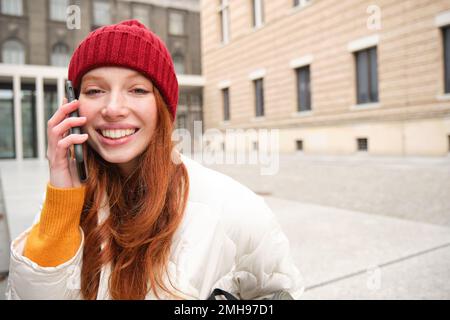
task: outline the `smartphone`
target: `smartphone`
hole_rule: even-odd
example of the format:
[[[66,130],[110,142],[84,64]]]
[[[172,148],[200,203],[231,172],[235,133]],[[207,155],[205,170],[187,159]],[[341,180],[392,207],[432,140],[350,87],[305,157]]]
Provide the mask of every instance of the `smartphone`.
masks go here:
[[[87,168],[85,162],[84,157],[83,144],[74,144],[71,152],[75,153],[71,156],[75,157],[77,170],[80,182],[84,182],[87,180],[88,176]],[[72,85],[71,81],[67,80],[65,85],[66,93],[67,98],[69,103],[76,99],[75,91]],[[82,132],[81,127],[73,127],[69,130],[71,134],[81,134]],[[78,110],[74,110],[76,111],[70,113],[70,117],[79,117]]]

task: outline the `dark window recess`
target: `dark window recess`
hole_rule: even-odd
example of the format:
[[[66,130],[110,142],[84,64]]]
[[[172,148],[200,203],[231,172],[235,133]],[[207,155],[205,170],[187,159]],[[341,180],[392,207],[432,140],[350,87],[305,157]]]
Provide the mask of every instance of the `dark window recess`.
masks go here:
[[[226,89],[222,89],[223,107],[224,121],[228,121],[230,119],[230,115],[229,96],[229,88],[224,88]]]
[[[367,151],[368,149],[368,139],[366,138],[358,138],[357,141],[357,147],[358,151]]]
[[[222,144],[222,150],[225,151],[226,151],[226,147],[225,142],[222,142],[221,146]]]
[[[295,7],[299,5],[300,4],[300,0],[294,0],[293,3],[294,8]]]
[[[296,150],[299,151],[303,151],[303,140],[296,140]]]
[[[450,27],[446,27],[443,31],[444,31],[444,57],[445,63],[444,61],[445,69],[445,93],[450,93]]]
[[[253,148],[254,150],[258,150],[259,144],[258,146],[258,141],[254,141],[253,144]]]
[[[38,156],[37,151],[37,136],[36,115],[36,89],[34,84],[21,83],[21,92],[22,100],[21,98],[22,118],[22,134],[23,158],[35,158]]]
[[[16,157],[15,142],[15,132],[14,111],[14,107],[13,88],[11,82],[5,83],[0,82],[0,159],[13,159]]]
[[[355,53],[356,63],[356,69],[357,91],[357,103],[359,104],[375,102],[378,102],[378,82],[377,59],[377,51],[376,47],[361,51]]]
[[[310,80],[310,68],[311,67],[307,66],[296,69],[297,79],[297,107],[298,111],[306,111],[311,110],[311,103]]]
[[[256,0],[252,0],[252,26],[255,27],[256,25],[256,5],[255,1],[258,1]]]
[[[254,81],[255,91],[255,101],[256,113],[256,117],[259,117],[264,116],[264,94],[263,83],[263,79],[258,79]]]
[[[450,153],[450,135],[448,135],[448,150]]]
[[[184,114],[178,114],[176,118],[177,124],[177,128],[187,128],[187,122],[186,115]]]

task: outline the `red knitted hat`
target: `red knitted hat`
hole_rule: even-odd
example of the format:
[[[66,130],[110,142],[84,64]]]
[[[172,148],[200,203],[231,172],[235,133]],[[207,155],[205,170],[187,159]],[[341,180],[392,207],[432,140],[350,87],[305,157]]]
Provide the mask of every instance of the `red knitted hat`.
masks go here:
[[[93,31],[81,42],[73,54],[69,65],[68,78],[73,84],[75,90],[79,91],[82,77],[89,71],[95,68],[103,66],[121,66],[133,69],[140,72],[149,78],[161,93],[169,108],[173,120],[175,119],[178,97],[178,83],[170,53],[161,39],[155,34],[138,21],[133,19],[124,21],[117,24],[104,26]]]

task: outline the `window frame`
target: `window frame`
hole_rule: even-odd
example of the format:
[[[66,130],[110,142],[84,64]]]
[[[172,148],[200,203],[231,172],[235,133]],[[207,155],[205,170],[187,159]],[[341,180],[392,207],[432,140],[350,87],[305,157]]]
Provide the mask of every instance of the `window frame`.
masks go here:
[[[134,20],[135,19],[136,19],[143,24],[148,27],[150,26],[150,6],[144,3],[139,3],[133,2],[132,5],[131,10],[131,14]],[[146,12],[146,16],[145,21],[141,21],[140,17],[143,12]],[[138,15],[135,13],[140,12]]]
[[[256,118],[263,117],[265,116],[264,95],[264,78],[258,78],[253,80],[254,87],[255,107],[255,116]]]
[[[7,107],[2,110],[7,112],[10,111],[11,115],[10,121],[11,121],[11,130],[8,135],[4,135],[3,138],[9,135],[10,139],[8,142],[12,143],[11,144],[11,150],[6,150],[6,152],[11,151],[11,157],[7,156],[3,156],[0,152],[0,159],[16,159],[17,153],[15,142],[16,133],[15,132],[15,126],[16,126],[14,114],[14,98],[13,85],[12,81],[5,82],[0,80],[0,91],[8,91],[8,97],[4,98],[1,97],[2,95],[0,94],[0,100],[5,103],[2,105]],[[7,127],[3,127],[3,129],[7,129]]]
[[[220,29],[221,42],[222,44],[226,44],[230,42],[230,27],[229,14],[230,16],[229,7],[229,0],[219,0],[220,4],[218,8],[219,19]]]
[[[296,151],[302,152],[304,150],[304,146],[303,139],[298,139],[295,141],[296,145]]]
[[[27,63],[27,52],[26,47],[19,39],[15,38],[10,38],[6,40],[1,44],[1,59],[2,63],[12,64],[23,65]],[[6,62],[4,54],[5,46],[8,42],[13,42],[19,45],[22,50],[21,52],[23,60],[24,61],[19,61],[18,63],[14,62]],[[14,54],[15,57],[18,54]]]
[[[356,96],[357,104],[375,103],[379,102],[378,67],[378,57],[377,46],[373,46],[365,49],[354,52],[355,59],[356,87]]]
[[[230,121],[230,92],[229,87],[227,87],[221,89],[222,98],[223,112],[223,121]]]
[[[170,35],[175,36],[184,36],[186,33],[186,22],[185,15],[183,12],[179,11],[173,11],[173,10],[168,12],[168,25],[169,23],[168,30]],[[172,28],[173,24],[172,25],[173,20],[174,22],[173,17],[177,16],[181,17],[181,31],[177,31]],[[178,22],[180,21],[175,21]]]
[[[174,67],[176,74],[185,74],[186,72],[186,65],[185,56],[181,53],[178,52],[174,54],[172,60],[173,58]],[[182,65],[183,70],[184,71],[180,72],[177,70],[177,66],[179,66],[178,61],[179,58],[181,63],[182,61],[181,67]]]
[[[295,69],[296,75],[296,80],[297,102],[297,112],[302,112],[311,111],[312,107],[311,90],[311,69],[310,65],[305,65]],[[302,90],[302,79],[306,79],[306,86],[307,86],[306,90]],[[305,77],[302,76],[305,75]]]
[[[92,16],[92,23],[94,27],[98,27],[106,25],[112,24],[113,18],[112,13],[112,9],[111,2],[108,0],[93,0],[92,2],[91,0]],[[108,4],[109,8],[108,12],[109,18],[109,22],[105,23],[97,23],[100,21],[96,21],[96,11],[98,14],[98,10],[95,10],[95,4],[97,3],[103,3]]]
[[[310,4],[312,0],[293,0],[293,6],[294,8],[301,7],[299,8],[304,7]]]
[[[52,47],[52,49],[50,53],[50,65],[55,66],[65,67],[67,68],[69,64],[70,60],[70,48],[66,43],[62,42],[56,42]],[[55,49],[58,48],[63,48],[63,47],[68,50],[65,53],[67,53],[65,58],[66,62],[64,65],[54,64],[55,60],[53,59],[61,59],[61,61],[64,54],[64,52],[56,52]],[[59,57],[55,56],[59,54]]]
[[[356,139],[357,147],[357,151],[360,152],[368,152],[369,150],[369,139],[366,137],[361,137]]]
[[[251,0],[252,16],[252,27],[255,28],[259,28],[263,26],[265,22],[264,9],[264,0]]]
[[[444,66],[444,91],[446,94],[450,94],[450,25],[446,25],[442,30],[443,32],[443,44]]]
[[[187,114],[185,113],[181,113],[177,115],[176,120],[176,128],[179,129],[187,129]]]
[[[70,0],[65,0],[67,5],[66,6],[62,18],[57,18],[60,16],[54,16],[55,12],[56,13],[52,8],[54,8],[55,7],[51,5],[55,2],[53,1],[59,1],[57,0],[48,0],[49,18],[52,21],[65,22],[67,17],[66,16],[66,12],[67,8],[70,4]],[[62,9],[59,7],[61,4],[62,3],[58,3],[58,9]],[[59,13],[61,13],[60,11]]]
[[[25,16],[24,15],[24,4],[22,0],[12,0],[12,4],[13,2],[15,4],[14,9],[21,8],[17,11],[19,12],[7,12],[3,10],[5,10],[4,3],[5,0],[0,0],[0,13],[4,15],[19,17]]]

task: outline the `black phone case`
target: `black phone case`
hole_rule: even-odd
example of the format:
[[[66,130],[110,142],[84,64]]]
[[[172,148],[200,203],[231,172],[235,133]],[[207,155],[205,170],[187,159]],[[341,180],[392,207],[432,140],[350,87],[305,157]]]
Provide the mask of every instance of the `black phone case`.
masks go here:
[[[88,176],[87,174],[87,170],[84,159],[83,144],[74,144],[74,150],[78,175],[81,182],[85,182]],[[65,86],[67,98],[69,103],[77,98],[76,97],[71,81],[67,80]],[[70,130],[71,134],[81,134],[81,127],[72,127]],[[78,117],[78,111],[76,110],[70,113],[70,117]]]

